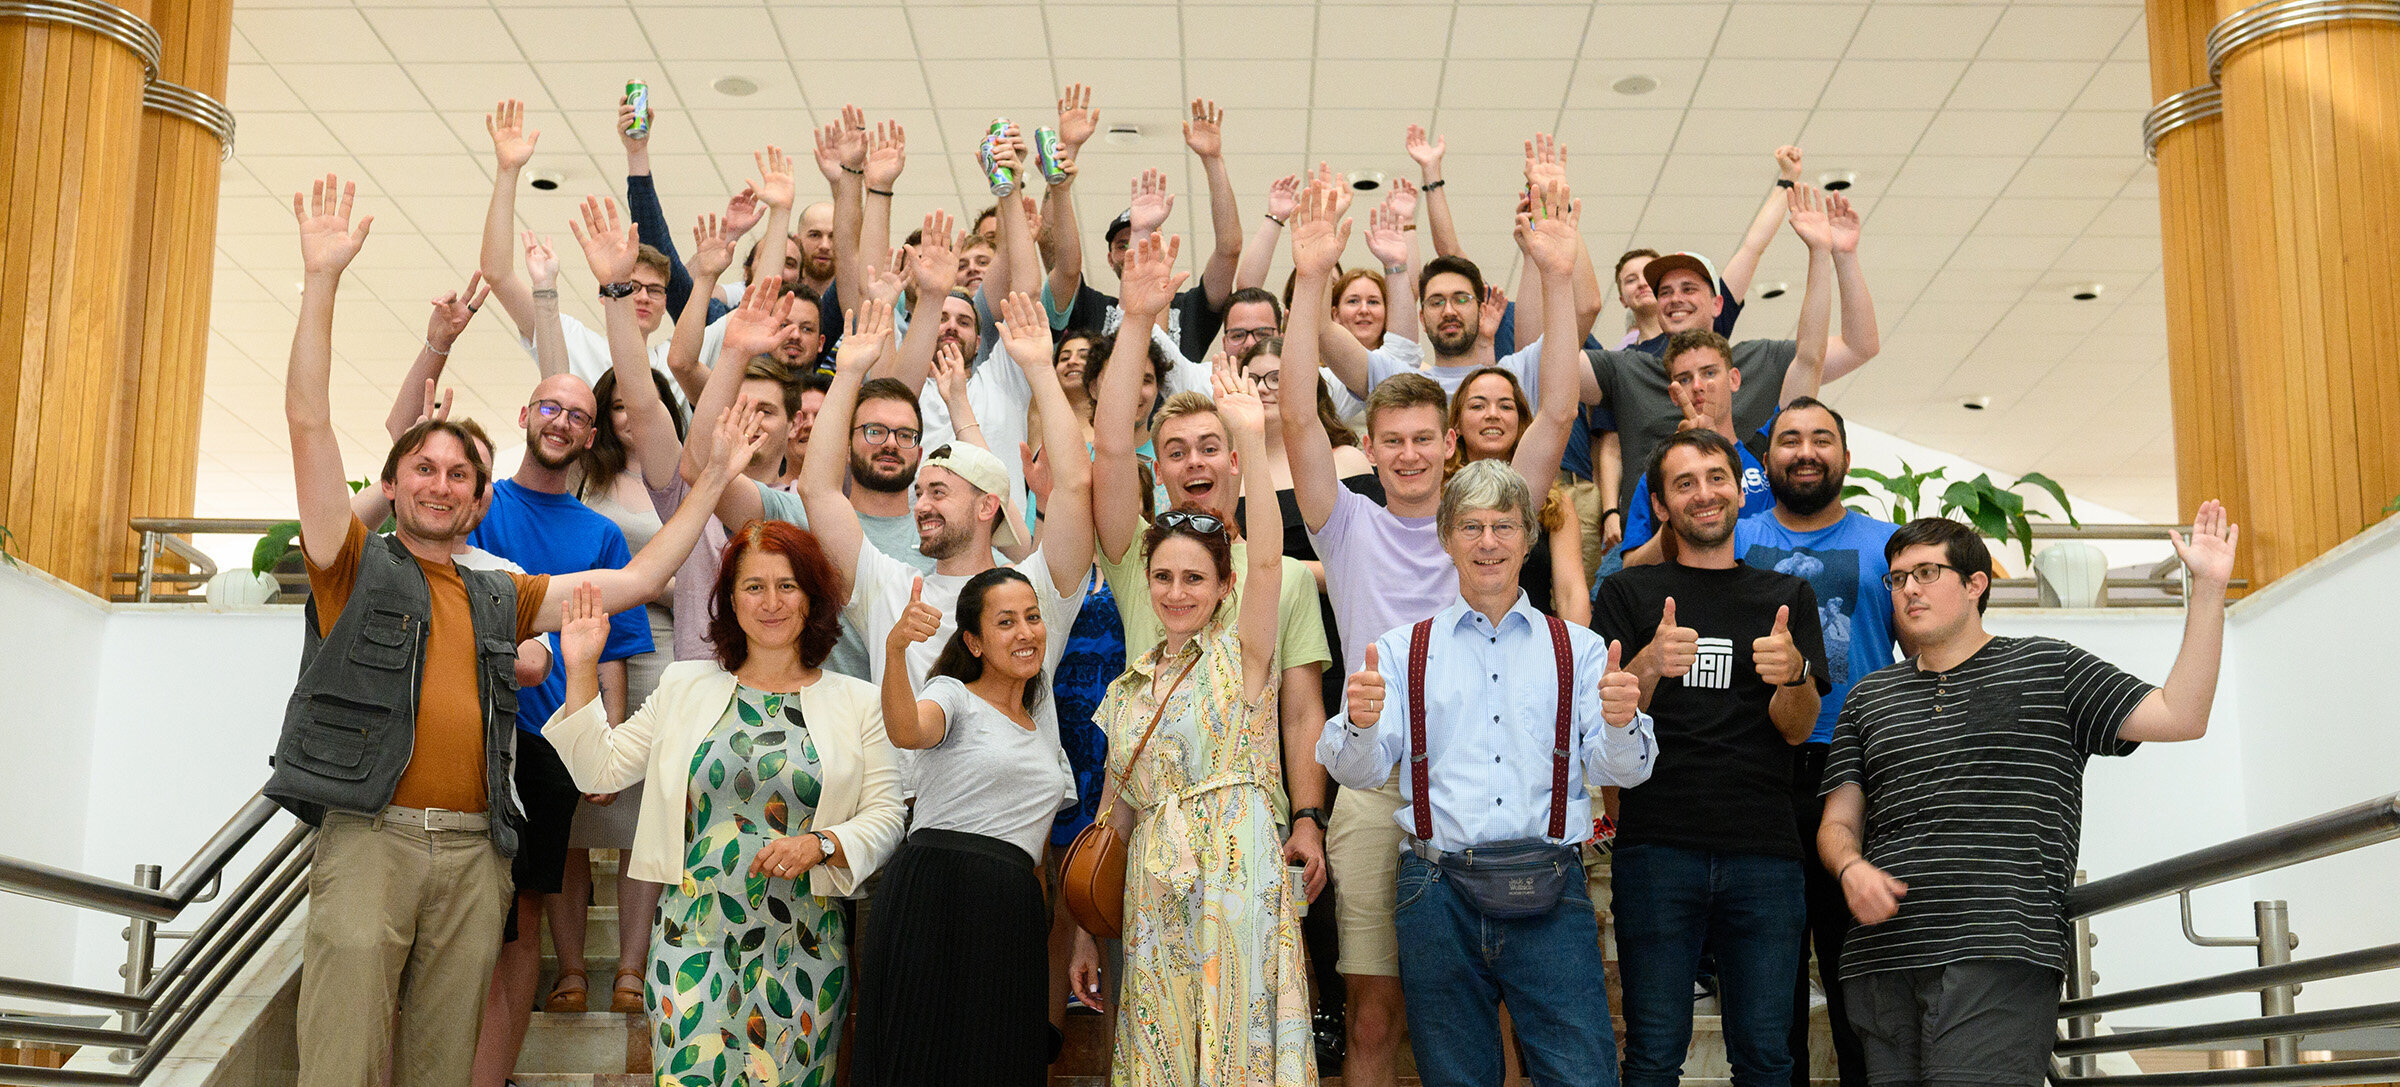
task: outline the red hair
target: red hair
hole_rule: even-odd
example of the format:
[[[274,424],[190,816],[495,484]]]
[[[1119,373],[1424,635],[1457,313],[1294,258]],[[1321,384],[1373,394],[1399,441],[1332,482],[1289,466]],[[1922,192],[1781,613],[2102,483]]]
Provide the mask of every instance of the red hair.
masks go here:
[[[786,556],[809,608],[797,645],[802,663],[810,668],[822,665],[839,637],[840,613],[848,595],[846,586],[813,534],[785,521],[759,519],[749,522],[725,544],[709,607],[708,637],[722,666],[729,671],[739,670],[750,653],[749,642],[731,605],[741,559],[754,549]]]

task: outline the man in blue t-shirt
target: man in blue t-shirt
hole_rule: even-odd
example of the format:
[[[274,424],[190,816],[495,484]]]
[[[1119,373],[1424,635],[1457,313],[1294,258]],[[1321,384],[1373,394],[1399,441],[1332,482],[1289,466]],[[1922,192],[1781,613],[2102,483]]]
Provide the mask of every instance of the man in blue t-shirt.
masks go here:
[[[1743,386],[1742,372],[1731,364],[1731,344],[1713,330],[1697,329],[1673,334],[1663,363],[1672,400],[1684,417],[1680,429],[1711,429],[1733,443],[1740,457],[1742,504],[1738,516],[1746,518],[1767,512],[1774,505],[1765,473],[1754,446],[1764,432],[1744,438],[1736,434],[1734,398]],[[1670,558],[1659,549],[1669,545],[1657,533],[1647,474],[1638,477],[1626,505],[1624,548],[1628,567]],[[1803,341],[1795,360],[1804,359],[1809,345]],[[1822,352],[1822,339],[1815,346]]]
[[[1823,810],[1815,794],[1822,779],[1834,726],[1850,689],[1859,679],[1895,661],[1890,594],[1884,590],[1885,544],[1898,528],[1893,523],[1843,508],[1839,500],[1849,464],[1845,422],[1840,414],[1812,397],[1793,399],[1769,425],[1764,470],[1775,505],[1764,513],[1744,515],[1735,528],[1735,552],[1746,565],[1803,578],[1815,593],[1832,690],[1823,700],[1813,734],[1794,749],[1793,802],[1801,833],[1813,836]],[[1810,929],[1827,998],[1832,1037],[1844,1085],[1865,1085],[1866,1070],[1838,982],[1840,951],[1850,916],[1839,883],[1814,858],[1805,867]],[[1808,970],[1804,953],[1795,989],[1795,1023],[1790,1040],[1796,1068],[1806,1070]]]

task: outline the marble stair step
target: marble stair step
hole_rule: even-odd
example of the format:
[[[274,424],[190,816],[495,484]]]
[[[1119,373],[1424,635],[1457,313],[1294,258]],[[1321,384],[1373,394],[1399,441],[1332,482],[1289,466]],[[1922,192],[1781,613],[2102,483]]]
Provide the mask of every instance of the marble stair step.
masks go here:
[[[576,1014],[535,1012],[516,1066],[519,1082],[526,1087],[533,1087],[526,1074],[646,1074],[650,1067],[649,1032],[646,1017],[640,1014],[617,1014],[604,1011]]]

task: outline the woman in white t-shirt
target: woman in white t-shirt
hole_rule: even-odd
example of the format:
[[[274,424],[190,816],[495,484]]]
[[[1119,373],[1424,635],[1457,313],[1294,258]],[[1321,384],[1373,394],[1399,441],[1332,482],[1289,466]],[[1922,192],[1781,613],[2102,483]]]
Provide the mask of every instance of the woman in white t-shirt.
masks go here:
[[[1040,859],[1055,815],[1078,797],[1051,715],[1037,711],[1052,696],[1042,674],[1049,640],[1038,593],[1026,576],[1003,566],[978,574],[961,587],[956,606],[956,630],[929,671],[923,691],[911,692],[906,668],[886,668],[881,689],[887,728],[894,745],[919,751],[913,828],[876,890],[862,941],[853,1083],[869,1086],[931,1083],[1043,1084],[1055,1045],[1047,1011],[1049,910],[1044,898]],[[911,602],[887,636],[886,660],[903,660],[910,645],[930,639],[943,624],[939,611],[921,600],[921,577]]]

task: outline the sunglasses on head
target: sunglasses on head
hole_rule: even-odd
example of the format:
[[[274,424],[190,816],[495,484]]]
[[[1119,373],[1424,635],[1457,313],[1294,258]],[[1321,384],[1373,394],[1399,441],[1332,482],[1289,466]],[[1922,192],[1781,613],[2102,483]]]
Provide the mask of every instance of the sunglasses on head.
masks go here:
[[[1203,535],[1222,535],[1228,528],[1224,520],[1212,514],[1177,510],[1162,515],[1157,523],[1167,530],[1186,530]]]

